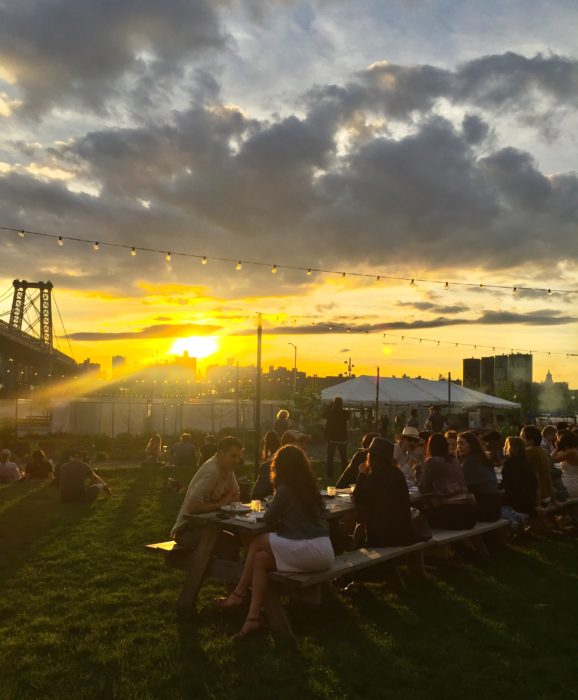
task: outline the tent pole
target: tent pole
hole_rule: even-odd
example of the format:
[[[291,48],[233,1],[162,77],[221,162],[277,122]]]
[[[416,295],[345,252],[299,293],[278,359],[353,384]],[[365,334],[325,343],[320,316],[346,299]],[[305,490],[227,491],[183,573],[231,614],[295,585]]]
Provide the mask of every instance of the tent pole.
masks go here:
[[[448,420],[451,414],[451,372],[448,372],[448,381],[447,379],[448,385]]]

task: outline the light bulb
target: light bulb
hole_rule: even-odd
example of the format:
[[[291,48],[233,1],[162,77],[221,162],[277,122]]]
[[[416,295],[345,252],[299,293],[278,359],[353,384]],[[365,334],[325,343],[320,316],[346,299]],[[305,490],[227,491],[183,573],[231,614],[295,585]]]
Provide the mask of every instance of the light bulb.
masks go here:
[[[272,271],[271,269],[272,274],[276,274],[278,270],[277,271],[277,266],[275,263],[272,267]]]
[[[137,252],[135,247],[132,247],[130,253],[133,257],[137,255]]]
[[[311,268],[308,268],[307,272],[306,273],[309,277],[312,273],[312,272]]]
[[[414,279],[412,278],[409,286],[411,287],[415,287],[416,286],[415,283]]]
[[[449,290],[449,282],[446,281],[445,284],[444,288],[446,291]]]
[[[171,253],[169,252],[166,253],[165,259],[167,263],[170,263],[172,259]]]
[[[93,247],[94,250],[97,251],[99,250],[100,246],[99,247],[99,242],[94,242]]]
[[[64,242],[61,236],[59,236],[57,241],[57,245],[59,246],[63,246],[64,244]]]
[[[203,265],[206,265],[208,261],[207,257],[205,256],[203,256],[202,261],[201,261]]]
[[[24,230],[20,230],[18,233],[18,235],[20,238],[24,238],[25,237],[25,233]]]
[[[517,296],[517,287],[514,287],[512,291],[512,294],[514,297]]]
[[[239,260],[236,265],[236,270],[241,270],[242,268],[242,264],[241,260]]]

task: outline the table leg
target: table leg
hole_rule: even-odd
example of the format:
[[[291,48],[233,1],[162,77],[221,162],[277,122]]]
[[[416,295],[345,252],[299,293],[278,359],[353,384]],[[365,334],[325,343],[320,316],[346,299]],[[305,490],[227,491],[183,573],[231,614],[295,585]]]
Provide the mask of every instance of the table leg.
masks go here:
[[[209,565],[218,536],[221,528],[217,528],[207,525],[203,529],[198,546],[187,573],[178,601],[179,608],[190,609],[195,605],[196,599]]]
[[[272,630],[281,634],[292,637],[293,635],[289,620],[281,601],[279,590],[277,585],[270,581],[267,587],[263,604],[268,622]]]

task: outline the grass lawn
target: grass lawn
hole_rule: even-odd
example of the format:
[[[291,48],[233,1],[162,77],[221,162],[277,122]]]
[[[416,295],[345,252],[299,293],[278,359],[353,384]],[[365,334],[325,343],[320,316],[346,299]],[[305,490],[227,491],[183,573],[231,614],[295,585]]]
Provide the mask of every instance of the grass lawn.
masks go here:
[[[184,574],[164,567],[162,560],[144,551],[144,544],[167,539],[182,497],[164,489],[167,472],[152,468],[117,467],[102,473],[113,489],[113,497],[85,506],[59,504],[54,487],[44,483],[19,483],[0,488],[0,699],[41,698],[199,698],[252,698],[283,700],[287,698],[468,698],[578,698],[576,639],[578,635],[578,540],[568,536],[531,537],[524,543],[498,548],[487,566],[457,559],[436,565],[427,582],[413,582],[407,575],[408,591],[401,594],[382,584],[368,584],[365,595],[352,602],[329,588],[320,607],[291,605],[290,614],[297,643],[279,640],[269,633],[237,645],[228,639],[240,626],[241,618],[216,611],[211,602],[223,589],[212,583],[202,589],[197,613],[179,620],[174,603]]]

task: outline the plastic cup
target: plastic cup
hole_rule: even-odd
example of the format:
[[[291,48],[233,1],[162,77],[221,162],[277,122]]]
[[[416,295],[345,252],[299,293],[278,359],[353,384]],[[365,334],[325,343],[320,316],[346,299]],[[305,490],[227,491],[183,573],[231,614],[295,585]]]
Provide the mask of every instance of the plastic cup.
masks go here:
[[[327,493],[328,497],[335,497],[337,491],[335,486],[327,486]]]
[[[251,505],[251,511],[254,512],[260,512],[262,509],[262,505],[261,500],[254,499],[256,500],[251,500],[250,507]]]

